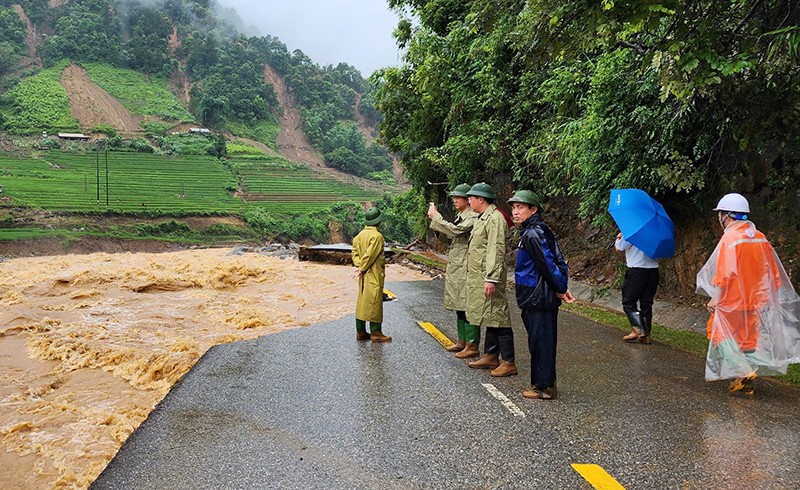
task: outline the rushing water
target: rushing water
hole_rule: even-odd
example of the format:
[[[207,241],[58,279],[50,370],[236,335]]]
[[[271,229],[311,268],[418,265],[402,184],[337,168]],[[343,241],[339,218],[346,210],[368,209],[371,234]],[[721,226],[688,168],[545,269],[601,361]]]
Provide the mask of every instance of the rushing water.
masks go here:
[[[0,467],[0,488],[87,488],[131,433],[177,381],[211,345],[250,338],[341,317],[354,311],[356,290],[351,268],[257,255],[227,255],[227,249],[209,249],[160,254],[99,254],[13,259],[0,264]],[[398,266],[388,266],[387,281],[422,280],[426,277]]]

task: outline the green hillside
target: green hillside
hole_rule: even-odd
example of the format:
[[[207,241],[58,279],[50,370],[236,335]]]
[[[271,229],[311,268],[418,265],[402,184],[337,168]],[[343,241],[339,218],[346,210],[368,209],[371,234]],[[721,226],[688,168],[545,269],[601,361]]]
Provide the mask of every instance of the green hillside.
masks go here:
[[[123,152],[76,153],[46,152],[38,158],[16,159],[0,157],[0,181],[4,186],[4,207],[26,207],[59,211],[84,212],[112,212],[124,214],[177,216],[202,214],[213,215],[244,215],[249,208],[257,208],[276,214],[301,214],[326,208],[336,203],[371,201],[381,198],[379,192],[363,190],[356,186],[341,183],[329,177],[314,174],[305,166],[291,163],[276,157],[269,160],[231,160],[227,162],[205,156],[173,157]]]
[[[333,66],[319,66],[298,49],[290,53],[284,44],[272,36],[246,37],[220,19],[215,2],[196,0],[76,0],[47,3],[31,0],[0,0],[0,131],[16,135],[35,135],[65,131],[136,134],[151,138],[150,145],[158,147],[165,132],[178,123],[192,122],[220,133],[249,138],[277,150],[278,120],[284,110],[271,83],[285,84],[303,120],[301,129],[328,165],[348,173],[378,181],[390,180],[392,163],[385,147],[365,138],[356,123],[362,121],[374,128],[380,119],[374,105],[374,86],[354,68],[344,63]],[[73,120],[65,91],[59,84],[60,73],[70,62],[84,68],[92,81],[133,113],[123,125],[119,118],[106,114],[107,123],[77,114]],[[47,33],[30,46],[23,17],[31,22],[31,32]],[[105,114],[109,107],[91,106],[91,96],[79,105],[90,112]],[[134,147],[146,149],[140,141]]]
[[[203,240],[181,223],[133,230],[111,230],[108,224],[113,216],[150,222],[194,216],[231,217],[247,229],[217,230],[219,236],[257,237],[282,235],[296,239],[327,239],[329,220],[337,221],[347,237],[355,233],[363,204],[384,199],[382,188],[394,192],[391,160],[384,146],[363,136],[378,124],[373,84],[348,64],[320,67],[299,50],[291,51],[275,37],[246,37],[219,16],[215,2],[206,0],[71,0],[67,2],[43,2],[36,0],[0,0],[0,211],[0,238],[45,237],[73,238],[75,233],[98,233],[102,236],[148,236]],[[329,166],[376,183],[346,183],[340,175],[290,162],[276,155],[284,150],[309,146],[308,140]],[[284,107],[291,107],[293,133],[277,144]],[[54,135],[63,132],[88,134],[92,142],[67,141]],[[211,129],[209,134],[186,134],[192,125]],[[55,226],[45,218],[55,212],[62,217]],[[242,25],[228,12],[225,18]],[[41,142],[43,130],[51,136]]]

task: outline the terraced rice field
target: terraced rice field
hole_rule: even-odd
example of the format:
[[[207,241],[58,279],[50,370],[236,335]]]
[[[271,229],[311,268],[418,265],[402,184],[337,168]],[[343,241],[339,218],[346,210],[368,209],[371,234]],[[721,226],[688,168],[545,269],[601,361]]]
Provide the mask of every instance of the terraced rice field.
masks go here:
[[[239,195],[246,202],[279,209],[285,212],[298,212],[322,208],[336,202],[349,201],[359,202],[372,200],[379,197],[375,191],[364,190],[356,186],[340,183],[332,178],[315,174],[305,166],[294,164],[283,164],[278,161],[263,161],[241,160],[231,162],[232,171],[239,177],[241,184]]]
[[[241,214],[250,206],[257,206],[278,214],[295,214],[320,209],[342,201],[369,201],[380,197],[378,192],[364,190],[312,172],[306,167],[277,159],[261,161],[243,160],[224,163],[214,158],[202,156],[170,157],[136,153],[101,152],[79,154],[48,151],[39,158],[23,159],[0,158],[0,184],[4,186],[2,205],[79,212],[115,212],[126,213],[157,212],[168,215],[197,214]]]

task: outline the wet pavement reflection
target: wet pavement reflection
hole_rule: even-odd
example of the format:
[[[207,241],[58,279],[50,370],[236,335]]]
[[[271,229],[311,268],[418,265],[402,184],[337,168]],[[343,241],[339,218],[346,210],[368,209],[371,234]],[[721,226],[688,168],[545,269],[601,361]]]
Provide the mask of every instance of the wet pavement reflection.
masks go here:
[[[441,308],[442,281],[389,284],[399,299],[386,304],[384,330],[395,339],[389,345],[355,341],[353,317],[212,348],[142,424],[95,483],[94,488],[540,488],[593,488],[569,465],[597,463],[627,489],[796,488],[800,479],[800,391],[769,379],[757,379],[755,397],[729,396],[725,384],[703,381],[703,358],[659,345],[625,344],[620,331],[562,312],[560,316],[558,363],[558,401],[525,400],[521,395],[529,380],[529,360],[518,312],[513,313],[519,376],[492,379],[487,372],[470,369],[415,324],[420,320],[432,322],[452,339],[455,335],[455,316]],[[517,418],[481,385],[490,382],[527,415]]]

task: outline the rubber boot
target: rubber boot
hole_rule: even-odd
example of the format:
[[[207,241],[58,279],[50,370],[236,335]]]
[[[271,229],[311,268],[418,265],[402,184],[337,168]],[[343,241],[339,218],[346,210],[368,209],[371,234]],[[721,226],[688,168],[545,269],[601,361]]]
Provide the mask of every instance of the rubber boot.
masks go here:
[[[517,368],[514,361],[507,361],[503,360],[498,367],[490,371],[490,375],[494,377],[504,377],[518,374],[517,373]]]
[[[463,350],[455,354],[455,357],[462,359],[478,357],[480,354],[479,350],[480,336],[480,327],[472,325],[468,322],[464,320],[464,328],[466,344]]]
[[[457,323],[458,338],[456,343],[445,349],[449,352],[459,352],[464,349],[466,345],[465,334],[465,321],[458,318]]]
[[[384,342],[392,342],[392,337],[384,335],[381,330],[383,328],[381,323],[370,322],[370,328],[371,334],[370,338],[373,343]]]
[[[356,319],[356,341],[363,341],[370,340],[371,336],[366,330],[366,321]]]
[[[468,365],[470,368],[481,369],[492,369],[496,368],[500,365],[499,358],[498,354],[484,354],[481,358],[475,361],[469,362]]]

